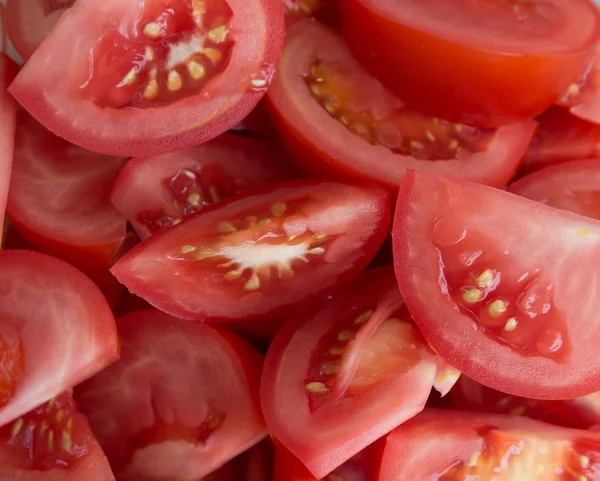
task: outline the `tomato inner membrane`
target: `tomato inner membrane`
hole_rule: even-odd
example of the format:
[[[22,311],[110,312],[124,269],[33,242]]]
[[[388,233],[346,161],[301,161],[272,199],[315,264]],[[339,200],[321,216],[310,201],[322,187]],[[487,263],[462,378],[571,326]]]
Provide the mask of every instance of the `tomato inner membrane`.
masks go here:
[[[87,436],[78,434],[74,416],[77,412],[74,403],[69,395],[63,394],[30,412],[0,430],[0,436],[4,441],[14,452],[15,459],[27,469],[46,470],[61,468],[67,468],[80,458],[88,454],[89,450]]]
[[[15,393],[18,381],[25,372],[24,358],[24,354],[19,335],[16,331],[7,326],[0,330],[0,407],[6,406],[10,401]]]
[[[451,123],[440,119],[427,117],[416,111],[406,108],[402,101],[389,92],[377,81],[364,72],[357,72],[336,63],[315,59],[310,67],[309,74],[305,76],[305,81],[311,94],[328,113],[351,132],[373,145],[381,145],[398,154],[409,155],[422,160],[447,160],[456,159],[459,147],[474,153],[484,149],[490,136],[490,132],[465,125]]]
[[[233,14],[225,0],[163,0],[147,6],[141,14],[126,25],[112,28],[105,33],[90,53],[89,77],[80,88],[84,95],[101,107],[149,108],[167,104],[198,93],[209,81],[219,75],[227,66],[234,43],[229,34],[228,26]]]

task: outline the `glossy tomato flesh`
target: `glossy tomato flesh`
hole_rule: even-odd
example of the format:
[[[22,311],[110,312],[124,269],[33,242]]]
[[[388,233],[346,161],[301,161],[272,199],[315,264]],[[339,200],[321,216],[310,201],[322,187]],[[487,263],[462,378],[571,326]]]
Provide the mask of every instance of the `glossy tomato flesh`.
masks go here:
[[[310,174],[334,178],[365,178],[380,183],[396,194],[403,174],[410,168],[423,170],[497,186],[504,186],[516,172],[534,132],[535,123],[531,121],[505,126],[495,130],[483,130],[426,116],[406,106],[404,101],[387,90],[356,61],[340,35],[317,23],[305,21],[294,25],[288,32],[286,45],[277,76],[268,94],[268,103],[280,135],[300,168]]]
[[[340,5],[340,14],[346,39],[356,58],[389,88],[426,113],[459,122],[486,127],[494,127],[531,118],[557,102],[572,83],[578,80],[594,58],[600,37],[600,12],[592,0],[489,0],[479,1],[403,0],[401,8],[396,0],[344,0]]]
[[[432,347],[455,368],[482,384],[507,393],[538,399],[562,399],[582,396],[600,390],[599,361],[594,348],[600,334],[597,312],[599,299],[596,260],[600,255],[600,224],[596,221],[485,186],[446,179],[422,172],[412,171],[406,175],[400,190],[393,233],[396,274],[402,294],[411,313]]]

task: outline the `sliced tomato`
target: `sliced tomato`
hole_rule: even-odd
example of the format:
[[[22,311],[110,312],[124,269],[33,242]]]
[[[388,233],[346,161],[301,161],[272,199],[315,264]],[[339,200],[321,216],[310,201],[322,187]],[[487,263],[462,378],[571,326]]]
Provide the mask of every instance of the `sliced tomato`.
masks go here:
[[[258,391],[263,359],[249,344],[229,331],[180,320],[154,310],[146,310],[127,315],[117,321],[121,343],[121,360],[80,386],[76,392],[79,406],[86,415],[118,478],[125,481],[173,479],[195,481],[217,469],[264,438],[267,434],[258,399]]]
[[[117,338],[113,315],[106,301],[97,287],[78,270],[64,262],[46,255],[32,252],[7,250],[0,253],[0,308],[3,318],[0,333],[0,426],[5,425],[96,373],[117,359],[118,355]]]
[[[572,115],[565,108],[553,107],[537,118],[539,126],[525,156],[522,171],[526,173],[554,164],[567,161],[591,158],[600,158],[600,126],[580,119]]]
[[[94,436],[87,420],[79,411],[70,394],[63,393],[0,429],[0,481],[13,481],[17,480],[30,481],[82,481],[111,481],[115,480],[107,459]]]
[[[555,207],[600,220],[600,160],[596,159],[585,160],[568,162],[546,168],[524,177],[511,185],[508,190],[515,194]]]
[[[423,409],[435,378],[437,358],[413,324],[400,296],[392,267],[387,267],[365,272],[351,284],[320,305],[294,316],[277,334],[268,352],[261,387],[261,401],[270,434],[304,464],[312,475],[321,479],[373,442]]]
[[[281,0],[112,0],[100,3],[95,0],[81,0],[65,12],[52,32],[32,56],[10,88],[10,93],[45,126],[66,140],[91,150],[111,155],[146,156],[197,145],[220,135],[245,117],[265,94],[273,76],[282,47],[284,32]],[[61,51],[60,62],[53,54]],[[77,43],[71,40],[77,31]]]
[[[415,320],[432,347],[447,361],[466,375],[485,385],[507,393],[538,399],[563,399],[583,396],[600,390],[600,363],[594,346],[600,341],[600,325],[597,321],[600,297],[596,260],[600,257],[600,224],[596,221],[505,192],[476,184],[446,179],[428,173],[411,171],[405,177],[400,190],[393,231],[395,266],[400,289]]]
[[[289,30],[287,43],[277,76],[268,94],[268,101],[281,137],[300,167],[307,173],[336,178],[361,178],[376,181],[396,193],[403,174],[409,167],[497,186],[504,186],[514,175],[533,135],[535,122],[526,122],[502,127],[495,131],[478,129],[425,116],[405,106],[405,102],[392,94],[364,70],[354,58],[340,35],[316,23],[306,21],[297,24]]]
[[[28,60],[46,37],[65,11],[72,6],[75,0],[6,0],[7,35],[15,49],[24,60]]]
[[[3,238],[4,220],[13,160],[15,130],[16,122],[16,113],[14,99],[5,91],[9,84],[17,73],[17,67],[11,59],[6,56],[0,51],[0,126],[2,126],[0,133],[0,239]]]
[[[505,394],[486,387],[468,378],[464,375],[450,392],[450,396],[454,407],[469,411],[508,414],[515,416],[521,415],[558,425],[567,427],[585,429],[600,424],[600,393],[594,393],[584,397],[560,401],[546,401],[529,399]]]
[[[231,200],[197,214],[180,224],[155,234],[135,248],[114,265],[111,271],[128,289],[161,310],[184,319],[223,321],[255,320],[278,317],[299,303],[324,296],[360,273],[372,259],[385,238],[389,229],[390,208],[387,194],[377,187],[332,183],[324,181],[294,181],[273,185]]]
[[[468,413],[434,409],[426,411],[395,430],[387,437],[378,481],[417,480],[433,479],[443,481],[484,480],[507,481],[521,480],[534,481],[571,481],[596,480],[600,469],[600,433],[559,427],[521,417]]]
[[[281,152],[265,143],[231,134],[226,134],[216,139],[191,149],[130,161],[121,172],[115,184],[111,197],[113,203],[132,225],[141,238],[174,224],[208,206],[256,187],[283,180],[290,175],[285,168]]]
[[[570,112],[575,116],[595,124],[600,124],[600,50],[599,48],[593,61],[583,75],[578,81],[571,84],[559,104],[570,108]]]
[[[426,113],[459,122],[486,127],[494,127],[528,119],[539,114],[555,103],[573,82],[577,81],[595,56],[600,36],[600,12],[592,0],[491,0],[485,1],[405,0],[400,8],[395,0],[346,0],[340,3],[340,16],[347,41],[357,59],[389,88]]]
[[[106,270],[114,259],[124,239],[126,232],[126,220],[111,203],[109,197],[112,186],[120,170],[125,163],[125,159],[92,153],[66,142],[52,134],[21,110],[19,114],[15,152],[15,159],[8,198],[7,213],[13,225],[30,244],[47,253],[63,259],[86,271]]]

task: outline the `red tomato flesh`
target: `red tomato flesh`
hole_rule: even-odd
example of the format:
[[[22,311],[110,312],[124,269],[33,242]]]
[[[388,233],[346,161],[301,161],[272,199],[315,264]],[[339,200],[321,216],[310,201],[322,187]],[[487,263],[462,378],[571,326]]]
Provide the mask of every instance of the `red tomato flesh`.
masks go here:
[[[253,188],[282,180],[289,176],[283,164],[281,151],[262,142],[230,134],[226,134],[195,148],[142,159],[130,160],[117,178],[111,197],[112,202],[133,226],[139,236],[143,238],[166,227],[179,223],[183,219],[209,206]]]
[[[491,0],[477,1],[413,0],[345,0],[339,5],[342,25],[349,46],[358,60],[390,89],[424,112],[454,121],[485,127],[495,127],[528,119],[539,114],[555,103],[573,82],[577,81],[595,56],[600,36],[600,12],[592,0]]]
[[[304,464],[317,479],[323,478],[371,443],[422,410],[430,392],[436,373],[436,357],[411,321],[398,290],[392,268],[382,268],[366,272],[330,299],[312,309],[295,316],[279,331],[268,352],[262,379],[261,400],[270,434]]]
[[[387,194],[378,187],[331,183],[323,181],[295,181],[271,186],[230,200],[196,214],[182,223],[155,234],[128,253],[110,270],[128,289],[158,308],[179,318],[217,321],[254,320],[280,316],[299,303],[323,296],[362,271],[374,256],[388,232],[390,213]]]
[[[600,363],[594,348],[600,337],[600,325],[597,321],[600,294],[597,290],[595,260],[600,254],[600,224],[596,221],[488,187],[441,178],[427,173],[412,171],[406,175],[400,190],[393,233],[396,273],[402,294],[411,313],[431,345],[441,356],[466,375],[485,385],[507,393],[538,399],[560,399],[578,397],[600,390]]]
[[[249,344],[228,331],[176,319],[154,310],[146,310],[127,315],[117,321],[121,343],[121,357],[118,362],[77,388],[77,402],[86,415],[118,478],[122,480],[155,480],[172,479],[197,480],[215,470],[265,437],[266,431],[258,401],[258,390],[263,358]]]
[[[580,118],[596,124],[600,124],[600,50],[598,50],[595,58],[583,75],[578,81],[571,84],[566,93],[558,104],[569,107],[572,114]]]
[[[33,55],[10,88],[11,93],[45,126],[68,141],[105,154],[136,156],[150,155],[200,144],[226,131],[248,114],[265,93],[273,75],[283,42],[283,15],[280,0],[115,0],[99,3],[94,0],[81,0],[65,12],[52,32]],[[61,61],[49,61],[55,51],[62,51]],[[78,42],[72,42],[73,32],[78,32]]]
[[[16,122],[16,117],[15,104],[13,98],[7,93],[6,89],[17,73],[17,67],[12,60],[0,51],[0,126],[2,126],[0,133],[0,239],[3,239],[4,219],[11,175],[14,146],[14,138]]]
[[[308,21],[299,23],[288,31],[287,42],[278,73],[268,95],[268,102],[281,137],[301,169],[311,174],[335,178],[366,178],[382,184],[395,193],[406,169],[414,168],[502,187],[512,178],[533,135],[535,122],[527,122],[506,126],[496,130],[483,130],[426,116],[406,106],[404,101],[390,92],[364,70],[354,58],[341,36],[323,26]]]

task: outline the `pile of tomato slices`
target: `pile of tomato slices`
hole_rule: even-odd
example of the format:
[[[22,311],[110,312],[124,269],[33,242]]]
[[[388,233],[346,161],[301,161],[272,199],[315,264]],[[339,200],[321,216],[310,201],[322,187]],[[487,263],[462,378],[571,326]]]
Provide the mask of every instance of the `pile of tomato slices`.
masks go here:
[[[0,0],[0,481],[600,481],[600,123],[600,6],[590,0],[49,0]]]

